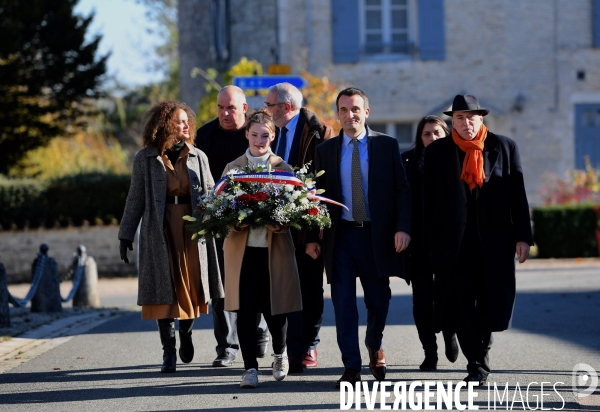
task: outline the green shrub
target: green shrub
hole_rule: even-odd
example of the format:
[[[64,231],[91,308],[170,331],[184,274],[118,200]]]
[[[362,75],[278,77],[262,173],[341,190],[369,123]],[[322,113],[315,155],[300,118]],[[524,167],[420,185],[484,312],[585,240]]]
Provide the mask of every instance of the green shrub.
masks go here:
[[[42,216],[40,212],[42,208],[41,203],[43,203],[41,198],[46,188],[46,183],[40,180],[27,178],[19,179],[7,179],[0,176],[0,225],[5,229],[9,229],[13,223],[21,228],[27,224],[37,228],[42,222]]]
[[[538,248],[538,257],[545,258],[598,257],[598,246],[595,233],[598,223],[597,206],[586,204],[568,205],[542,207],[533,209],[534,235],[534,240]]]
[[[9,229],[13,224],[19,228],[28,227],[35,228],[43,225],[48,228],[53,227],[57,224],[64,227],[71,225],[80,226],[85,221],[92,225],[113,223],[121,219],[130,182],[130,175],[102,174],[91,173],[67,177],[51,181],[39,181],[32,179],[0,179],[0,223],[4,229]]]

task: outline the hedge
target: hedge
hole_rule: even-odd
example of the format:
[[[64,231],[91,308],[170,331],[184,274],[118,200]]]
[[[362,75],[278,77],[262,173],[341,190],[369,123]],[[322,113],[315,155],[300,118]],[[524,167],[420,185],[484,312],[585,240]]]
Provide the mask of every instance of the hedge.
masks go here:
[[[59,226],[66,227],[70,225],[80,226],[86,221],[91,225],[106,224],[120,221],[123,211],[127,194],[129,189],[130,175],[98,174],[93,173],[67,177],[51,181],[42,181],[34,179],[0,179],[0,224],[4,230],[15,226],[20,229],[25,227],[34,228],[42,226],[49,228]]]
[[[586,204],[586,205],[557,206],[533,208],[534,241],[538,248],[538,258],[560,258],[593,257],[599,256],[598,244],[595,232],[598,227],[598,206]]]

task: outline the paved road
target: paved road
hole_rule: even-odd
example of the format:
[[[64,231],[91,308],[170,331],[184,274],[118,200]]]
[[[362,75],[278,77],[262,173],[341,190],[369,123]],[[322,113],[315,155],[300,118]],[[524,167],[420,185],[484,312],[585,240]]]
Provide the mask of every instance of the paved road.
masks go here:
[[[340,392],[332,387],[342,372],[340,356],[336,343],[332,302],[327,298],[319,354],[320,367],[300,375],[291,375],[281,382],[274,381],[269,370],[271,358],[260,361],[261,372],[259,389],[242,391],[238,385],[243,368],[241,361],[231,368],[212,368],[210,364],[215,355],[211,316],[203,316],[194,327],[195,359],[190,365],[178,364],[178,372],[170,376],[158,373],[162,351],[154,322],[141,320],[135,308],[135,281],[120,280],[112,283],[101,281],[102,304],[128,309],[115,311],[102,319],[82,324],[62,337],[48,338],[48,332],[31,331],[27,336],[44,344],[0,359],[0,364],[10,362],[10,368],[0,375],[0,411],[112,411],[219,410],[253,411],[306,410],[340,410]],[[572,370],[576,364],[585,363],[600,371],[600,266],[538,266],[518,271],[518,294],[512,330],[496,334],[491,356],[493,372],[490,378],[492,385],[489,395],[487,389],[479,390],[475,404],[485,410],[494,408],[493,383],[497,384],[500,397],[508,381],[508,397],[514,410],[541,410],[540,399],[543,393],[544,409],[581,410],[600,410],[600,388],[590,397],[580,398],[573,394],[571,386]],[[461,356],[453,365],[446,360],[441,349],[439,368],[434,374],[417,370],[423,356],[412,318],[410,288],[398,279],[392,283],[393,294],[384,343],[388,364],[388,379],[391,383],[423,381],[459,382],[465,375],[466,360]],[[372,389],[373,379],[365,366],[362,375]],[[507,410],[506,394],[502,405],[496,397],[496,410]],[[358,301],[363,326],[365,311],[360,297]],[[53,328],[55,332],[65,328],[64,320]],[[466,402],[466,391],[461,391],[462,402]],[[9,344],[11,340],[0,343],[0,349]],[[422,386],[417,388],[417,394],[424,395]],[[367,409],[363,395],[361,409]],[[364,350],[363,363],[369,360]],[[381,408],[378,396],[375,409]]]

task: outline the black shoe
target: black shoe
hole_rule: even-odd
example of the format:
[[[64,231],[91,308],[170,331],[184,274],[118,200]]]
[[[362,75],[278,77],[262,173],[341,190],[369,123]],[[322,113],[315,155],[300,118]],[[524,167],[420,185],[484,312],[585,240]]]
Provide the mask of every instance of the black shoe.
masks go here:
[[[355,382],[361,381],[361,378],[360,371],[354,370],[355,369],[346,368],[343,374],[340,379],[336,382],[335,389],[339,389],[341,385],[341,382],[347,382],[351,384],[354,389]]]
[[[454,333],[450,335],[450,334],[443,333],[445,344],[445,354],[448,360],[452,363],[456,361],[458,357],[459,351],[456,334]]]
[[[303,373],[304,371],[304,367],[301,359],[290,357],[288,357],[289,366],[289,370],[288,373],[290,374],[294,374]]]
[[[176,361],[177,357],[175,353],[165,353],[163,356],[163,363],[161,367],[161,373],[175,373],[176,371]]]
[[[268,350],[268,340],[267,342],[260,344],[262,343],[257,344],[256,353],[256,357],[259,358],[264,358]]]
[[[420,366],[419,367],[420,370],[427,371],[433,371],[437,370],[437,365],[438,359],[436,354],[435,356],[431,355],[426,355],[424,360]]]
[[[235,356],[232,352],[225,351],[220,354],[217,357],[212,363],[212,367],[225,367],[232,366],[234,363],[236,359],[236,354]]]
[[[475,373],[469,373],[469,375],[465,378],[462,380],[468,383],[469,382],[478,382],[479,386],[484,386],[487,381],[488,375],[490,374],[485,374],[485,375],[479,372]]]

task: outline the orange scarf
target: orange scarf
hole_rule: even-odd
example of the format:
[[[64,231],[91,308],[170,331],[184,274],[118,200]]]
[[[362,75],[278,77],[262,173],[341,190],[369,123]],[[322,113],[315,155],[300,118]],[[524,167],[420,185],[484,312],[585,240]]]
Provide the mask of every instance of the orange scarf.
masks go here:
[[[469,141],[462,139],[455,129],[452,130],[452,135],[453,141],[457,144],[460,149],[466,153],[463,163],[460,179],[467,183],[471,191],[477,186],[482,187],[485,177],[483,165],[483,158],[482,151],[484,147],[484,142],[487,136],[488,130],[486,126],[482,124],[480,129],[474,139]]]

